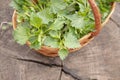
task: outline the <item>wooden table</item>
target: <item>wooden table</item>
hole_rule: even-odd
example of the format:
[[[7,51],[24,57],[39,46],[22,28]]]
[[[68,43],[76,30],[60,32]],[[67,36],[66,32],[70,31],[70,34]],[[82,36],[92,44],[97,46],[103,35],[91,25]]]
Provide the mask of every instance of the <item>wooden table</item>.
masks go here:
[[[120,80],[120,9],[120,4],[118,3],[115,11],[108,23],[105,26],[99,35],[91,42],[86,46],[73,54],[70,54],[64,62],[61,62],[59,58],[58,57],[54,58],[51,58],[40,55],[33,50],[29,49],[30,48],[25,45],[26,46],[21,46],[16,43],[13,39],[12,34],[13,29],[10,27],[3,31],[0,31],[0,80]],[[11,18],[13,11],[8,5],[11,0],[0,0],[0,6],[1,4],[0,11],[0,22],[5,21],[11,21]]]

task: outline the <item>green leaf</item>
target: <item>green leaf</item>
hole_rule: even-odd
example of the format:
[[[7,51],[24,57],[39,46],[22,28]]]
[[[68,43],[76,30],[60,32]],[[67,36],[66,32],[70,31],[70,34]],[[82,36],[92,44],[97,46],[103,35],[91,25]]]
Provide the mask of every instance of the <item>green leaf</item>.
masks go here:
[[[59,32],[57,31],[52,30],[52,31],[49,32],[50,36],[52,36],[54,38],[59,38],[60,36]]]
[[[70,33],[66,33],[68,34],[64,37],[65,39],[64,45],[68,48],[79,48],[80,46],[79,40],[77,38],[74,34],[69,32]]]
[[[19,5],[18,0],[12,0],[12,3],[11,1],[10,6],[17,10],[22,10],[22,8],[20,4]],[[23,0],[21,0],[21,1],[22,1]]]
[[[50,27],[52,27],[52,30],[59,30],[63,28],[65,22],[64,19],[59,18],[58,17]]]
[[[58,54],[60,58],[60,59],[64,60],[68,55],[69,52],[68,49],[60,49],[58,52]]]
[[[31,13],[30,18],[30,24],[35,27],[38,28],[42,25],[42,19],[36,14],[38,13]]]
[[[72,27],[76,27],[75,28],[79,29],[85,26],[85,24],[83,18],[75,18],[77,19],[73,19],[71,23]]]
[[[108,2],[120,2],[120,0],[108,0]]]
[[[59,43],[58,39],[53,38],[49,36],[47,36],[44,42],[44,45],[49,46],[53,48],[58,48],[59,47]]]
[[[75,15],[71,15],[65,16],[72,21],[71,22],[72,27],[74,27],[78,29],[79,29],[85,26],[85,22],[83,18],[84,17],[81,17],[77,14],[73,14]]]
[[[37,50],[41,48],[41,43],[40,42],[36,40],[36,42],[35,40],[32,44],[31,42],[30,48],[36,49]]]
[[[33,35],[35,36],[30,36],[28,41],[31,43],[34,43],[38,38],[38,36],[37,36]]]
[[[22,45],[26,43],[28,41],[29,37],[28,32],[29,32],[29,28],[24,27],[20,26],[19,26],[14,30],[13,34],[14,38],[17,42],[18,43]]]
[[[51,3],[50,8],[53,13],[56,13],[61,10],[66,8],[67,5],[64,0],[51,0]]]
[[[44,10],[38,13],[38,16],[41,18],[43,23],[46,24],[47,24],[51,21],[53,21],[53,13],[52,15],[49,11],[49,9],[44,9]]]
[[[35,49],[37,50],[41,48],[41,46],[40,37],[37,35],[32,34],[34,35],[30,37],[28,41],[31,43],[30,48]]]

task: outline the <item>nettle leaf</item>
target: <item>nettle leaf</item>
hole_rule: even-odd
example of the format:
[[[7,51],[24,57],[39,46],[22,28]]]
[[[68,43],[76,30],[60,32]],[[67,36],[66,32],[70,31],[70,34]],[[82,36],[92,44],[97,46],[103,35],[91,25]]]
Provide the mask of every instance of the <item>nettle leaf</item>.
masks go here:
[[[83,0],[85,1],[80,1],[82,2],[78,3],[80,10],[80,12],[85,12],[87,1],[88,0]]]
[[[38,36],[30,36],[28,41],[31,43],[35,42],[38,38]]]
[[[58,17],[50,27],[52,27],[52,30],[59,30],[63,28],[65,22],[64,19],[59,18]]]
[[[30,18],[30,24],[33,26],[38,28],[39,27],[42,25],[42,19],[36,14],[38,13],[31,13]]]
[[[51,0],[51,3],[50,8],[52,12],[56,14],[57,12],[61,10],[66,8],[67,5],[64,0]]]
[[[20,4],[19,6],[18,4],[15,0],[11,0],[13,1],[10,3],[10,6],[17,10],[21,10]]]
[[[44,9],[43,11],[39,12],[38,11],[38,16],[43,20],[41,21],[45,24],[47,24],[51,21],[53,21],[53,13],[52,15],[49,11],[49,9]]]
[[[84,17],[80,17],[78,14],[75,14],[71,15],[65,16],[72,21],[71,22],[72,27],[74,27],[78,29],[79,29],[85,26],[85,22],[83,18]]]
[[[29,37],[28,32],[29,32],[29,28],[20,26],[19,26],[14,30],[13,34],[14,38],[17,42],[18,43],[22,45],[23,45],[28,41]]]
[[[30,48],[35,49],[37,50],[41,48],[41,43],[40,42],[36,40],[37,41],[35,41],[30,44]]]
[[[60,49],[58,52],[58,54],[60,58],[60,59],[64,60],[68,55],[69,52],[68,49]]]
[[[66,36],[63,38],[65,38],[64,45],[68,48],[79,48],[80,46],[79,40],[77,38],[73,33],[68,32]]]
[[[50,36],[52,36],[54,38],[59,38],[60,36],[59,32],[54,30],[53,30],[49,32]]]
[[[76,28],[79,29],[85,26],[85,24],[83,18],[80,18],[72,20],[71,24],[73,28],[74,27]]]
[[[22,11],[22,4],[24,4],[25,0],[12,0],[11,4],[10,2],[10,6],[11,6],[15,9],[19,11]]]
[[[31,36],[28,41],[30,42],[30,48],[35,49],[37,50],[41,48],[41,44],[40,40],[41,40],[39,36],[37,35],[33,35],[35,36]]]
[[[49,36],[48,35],[44,41],[44,45],[49,46],[53,48],[58,48],[59,46],[59,40],[51,37]]]

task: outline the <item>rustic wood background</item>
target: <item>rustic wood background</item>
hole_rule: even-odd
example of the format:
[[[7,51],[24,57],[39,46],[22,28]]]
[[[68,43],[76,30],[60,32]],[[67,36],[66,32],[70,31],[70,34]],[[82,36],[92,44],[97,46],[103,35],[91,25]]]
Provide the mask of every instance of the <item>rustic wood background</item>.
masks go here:
[[[70,54],[64,62],[63,61],[62,63],[58,57],[55,58],[51,58],[43,56],[30,49],[25,45],[26,46],[21,46],[19,45],[13,40],[12,33],[13,30],[12,27],[9,27],[5,30],[0,31],[0,80],[120,80],[120,5],[118,2],[114,13],[109,21],[105,26],[99,35],[91,42],[85,47],[78,51],[72,54]],[[11,17],[13,12],[13,9],[9,7],[9,4],[11,0],[0,0],[0,23],[4,21],[11,21]]]

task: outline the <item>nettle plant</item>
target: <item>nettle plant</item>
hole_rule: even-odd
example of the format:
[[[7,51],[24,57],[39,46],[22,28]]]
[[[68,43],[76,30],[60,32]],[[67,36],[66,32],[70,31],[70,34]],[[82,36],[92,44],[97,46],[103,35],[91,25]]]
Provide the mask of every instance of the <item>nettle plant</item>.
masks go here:
[[[17,27],[14,31],[13,34],[14,38],[19,44],[24,45],[28,40],[30,43],[30,47],[37,50],[41,48],[41,46],[48,46],[54,48],[59,48],[58,54],[62,60],[67,56],[69,52],[68,49],[70,48],[75,49],[73,48],[78,48],[81,46],[79,42],[79,39],[85,35],[93,31],[94,31],[94,24],[95,26],[94,17],[92,11],[88,2],[88,0],[12,0],[11,6],[16,10],[17,14]],[[98,5],[100,9],[101,15],[102,13],[102,20],[103,22],[109,13],[111,8],[110,3],[114,0],[96,0],[96,2]]]

